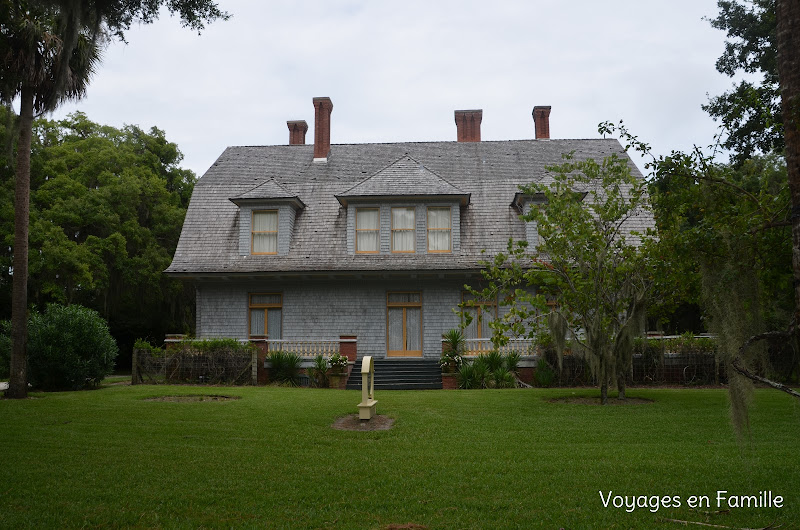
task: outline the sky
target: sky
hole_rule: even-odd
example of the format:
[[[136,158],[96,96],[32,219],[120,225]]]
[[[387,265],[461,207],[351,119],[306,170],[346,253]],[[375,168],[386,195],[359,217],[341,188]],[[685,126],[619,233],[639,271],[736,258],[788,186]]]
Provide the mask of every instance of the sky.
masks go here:
[[[535,137],[531,112],[535,105],[551,105],[550,128],[551,138],[598,138],[597,126],[602,121],[624,122],[630,131],[652,146],[657,155],[711,144],[719,128],[700,106],[732,86],[733,80],[715,71],[714,63],[723,51],[725,35],[702,18],[717,15],[716,0],[514,0],[393,0],[318,0],[274,1],[218,0],[219,6],[233,17],[212,23],[199,35],[165,13],[155,24],[133,27],[126,35],[127,43],[111,42],[83,100],[64,105],[51,116],[57,120],[79,109],[93,121],[118,127],[128,124],[162,129],[184,154],[182,165],[201,177],[227,146],[288,144],[287,120],[306,120],[310,128],[306,141],[313,144],[314,97],[326,96],[332,99],[331,144],[456,140],[455,109],[483,109],[482,140],[517,140]],[[643,158],[633,158],[643,171]]]

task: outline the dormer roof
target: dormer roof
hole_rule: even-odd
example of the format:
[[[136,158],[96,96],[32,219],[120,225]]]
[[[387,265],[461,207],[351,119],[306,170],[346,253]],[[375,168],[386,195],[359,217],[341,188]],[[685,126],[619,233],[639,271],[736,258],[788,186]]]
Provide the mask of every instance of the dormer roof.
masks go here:
[[[435,173],[407,154],[394,162],[342,193],[336,195],[337,200],[345,207],[349,201],[355,200],[418,199],[432,199],[436,200],[447,199],[456,200],[465,206],[469,204],[470,194],[466,193]]]
[[[228,199],[239,207],[245,204],[261,203],[268,202],[274,203],[279,202],[288,202],[299,208],[305,207],[304,203],[297,195],[292,193],[287,190],[272,178],[235,197]]]

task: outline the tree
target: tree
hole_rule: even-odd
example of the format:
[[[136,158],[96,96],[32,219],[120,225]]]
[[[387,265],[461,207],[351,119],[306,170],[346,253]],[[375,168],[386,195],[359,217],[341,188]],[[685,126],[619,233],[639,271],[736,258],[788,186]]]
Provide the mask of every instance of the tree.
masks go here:
[[[784,145],[783,116],[779,91],[775,38],[776,32],[775,0],[720,0],[718,4],[720,11],[719,15],[709,21],[714,28],[726,31],[728,37],[723,55],[717,60],[716,67],[718,71],[732,77],[741,72],[761,75],[760,81],[743,80],[737,83],[730,91],[710,99],[709,104],[702,106],[715,120],[719,120],[727,134],[723,146],[733,152],[733,158],[736,163],[741,163],[759,153],[782,153]]]
[[[559,356],[563,351],[564,339],[569,335],[577,353],[586,358],[600,386],[602,403],[607,404],[609,386],[618,388],[621,400],[625,398],[625,381],[631,367],[633,338],[641,333],[644,322],[646,299],[652,285],[653,275],[649,251],[651,236],[631,229],[633,219],[645,215],[649,209],[644,181],[632,174],[628,160],[613,154],[599,163],[592,159],[578,161],[567,155],[564,164],[548,167],[549,177],[521,189],[533,206],[521,217],[527,222],[534,223],[540,240],[531,253],[527,241],[509,242],[507,253],[498,254],[481,272],[490,285],[482,291],[470,289],[474,295],[490,299],[498,297],[505,309],[501,318],[491,323],[494,344],[498,345],[508,340],[508,335],[533,337],[548,327],[556,340]]]
[[[792,256],[796,310],[794,320],[796,325],[800,324],[800,3],[796,0],[777,0],[777,50],[781,97],[781,106],[784,117],[784,128],[788,181],[791,194]]]
[[[103,2],[88,0],[31,0],[31,4],[3,0],[1,6],[3,43],[0,49],[3,59],[3,75],[0,87],[0,100],[7,102],[20,97],[20,119],[15,200],[14,281],[12,311],[12,366],[8,397],[22,398],[28,395],[25,362],[27,296],[28,224],[31,132],[34,111],[44,112],[53,110],[63,99],[82,97],[99,56],[98,49],[109,35],[124,41],[124,33],[133,22],[150,23],[157,18],[159,9],[163,4],[172,13],[178,12],[184,25],[199,30],[204,27],[204,22],[228,17],[210,0],[114,0]]]
[[[20,112],[15,181],[15,229],[13,271],[11,376],[7,397],[24,398],[27,394],[26,355],[29,197],[30,193],[30,152],[33,117],[35,111],[42,112],[51,110],[62,100],[81,97],[85,92],[89,78],[99,57],[98,48],[83,35],[78,35],[71,51],[66,53],[55,31],[58,13],[50,9],[35,9],[24,2],[14,3],[7,0],[1,4],[3,42],[0,52],[3,62],[2,99],[7,102],[20,95]],[[62,72],[58,90],[53,81],[53,73],[58,67]]]
[[[79,304],[96,310],[106,319],[126,358],[133,341],[140,337],[158,337],[171,330],[191,328],[193,292],[186,285],[161,274],[170,262],[176,246],[195,178],[193,172],[177,167],[183,157],[176,145],[168,141],[163,132],[156,128],[145,131],[133,125],[120,129],[96,124],[79,112],[57,122],[40,118],[35,121],[31,179],[31,251],[29,285],[31,305],[43,310],[48,303]],[[5,318],[4,310],[0,308],[0,318]]]

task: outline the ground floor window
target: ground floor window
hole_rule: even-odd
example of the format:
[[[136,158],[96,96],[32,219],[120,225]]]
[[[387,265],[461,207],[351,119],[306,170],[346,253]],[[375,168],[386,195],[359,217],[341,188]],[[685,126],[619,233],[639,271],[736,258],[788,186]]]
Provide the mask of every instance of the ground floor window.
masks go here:
[[[388,292],[387,297],[387,334],[388,356],[422,356],[422,305],[420,292]]]
[[[258,293],[249,295],[249,337],[256,338],[281,339],[282,335],[281,331],[282,325],[282,295],[278,293]]]
[[[490,339],[492,335],[492,331],[488,324],[491,321],[497,318],[497,305],[496,300],[479,299],[470,293],[464,292],[462,295],[462,310],[473,318],[470,323],[464,330],[464,336],[468,339]]]

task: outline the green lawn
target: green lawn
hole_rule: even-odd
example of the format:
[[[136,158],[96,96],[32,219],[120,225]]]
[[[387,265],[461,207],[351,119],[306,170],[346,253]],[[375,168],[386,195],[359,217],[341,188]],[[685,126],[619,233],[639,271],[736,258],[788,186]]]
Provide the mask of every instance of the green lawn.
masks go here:
[[[26,401],[0,400],[0,527],[303,527],[380,528],[392,524],[415,524],[435,528],[539,527],[546,528],[681,528],[666,517],[749,529],[775,523],[800,529],[800,403],[776,391],[758,390],[754,397],[750,441],[740,447],[731,431],[725,390],[631,390],[628,395],[655,400],[648,404],[604,407],[546,401],[550,397],[597,394],[589,389],[380,392],[378,412],[397,418],[393,430],[380,432],[344,432],[329,428],[336,417],[356,412],[358,392],[264,387],[214,388],[155,386],[111,386],[94,391],[36,394]],[[765,489],[783,497],[783,508],[736,508],[721,514],[716,502],[717,490],[727,490],[729,495],[757,495]],[[603,507],[602,495],[679,497],[681,508],[634,509]],[[241,396],[238,401],[158,402],[143,400],[151,396],[199,393]],[[691,495],[708,495],[711,507],[695,511],[685,505]]]

